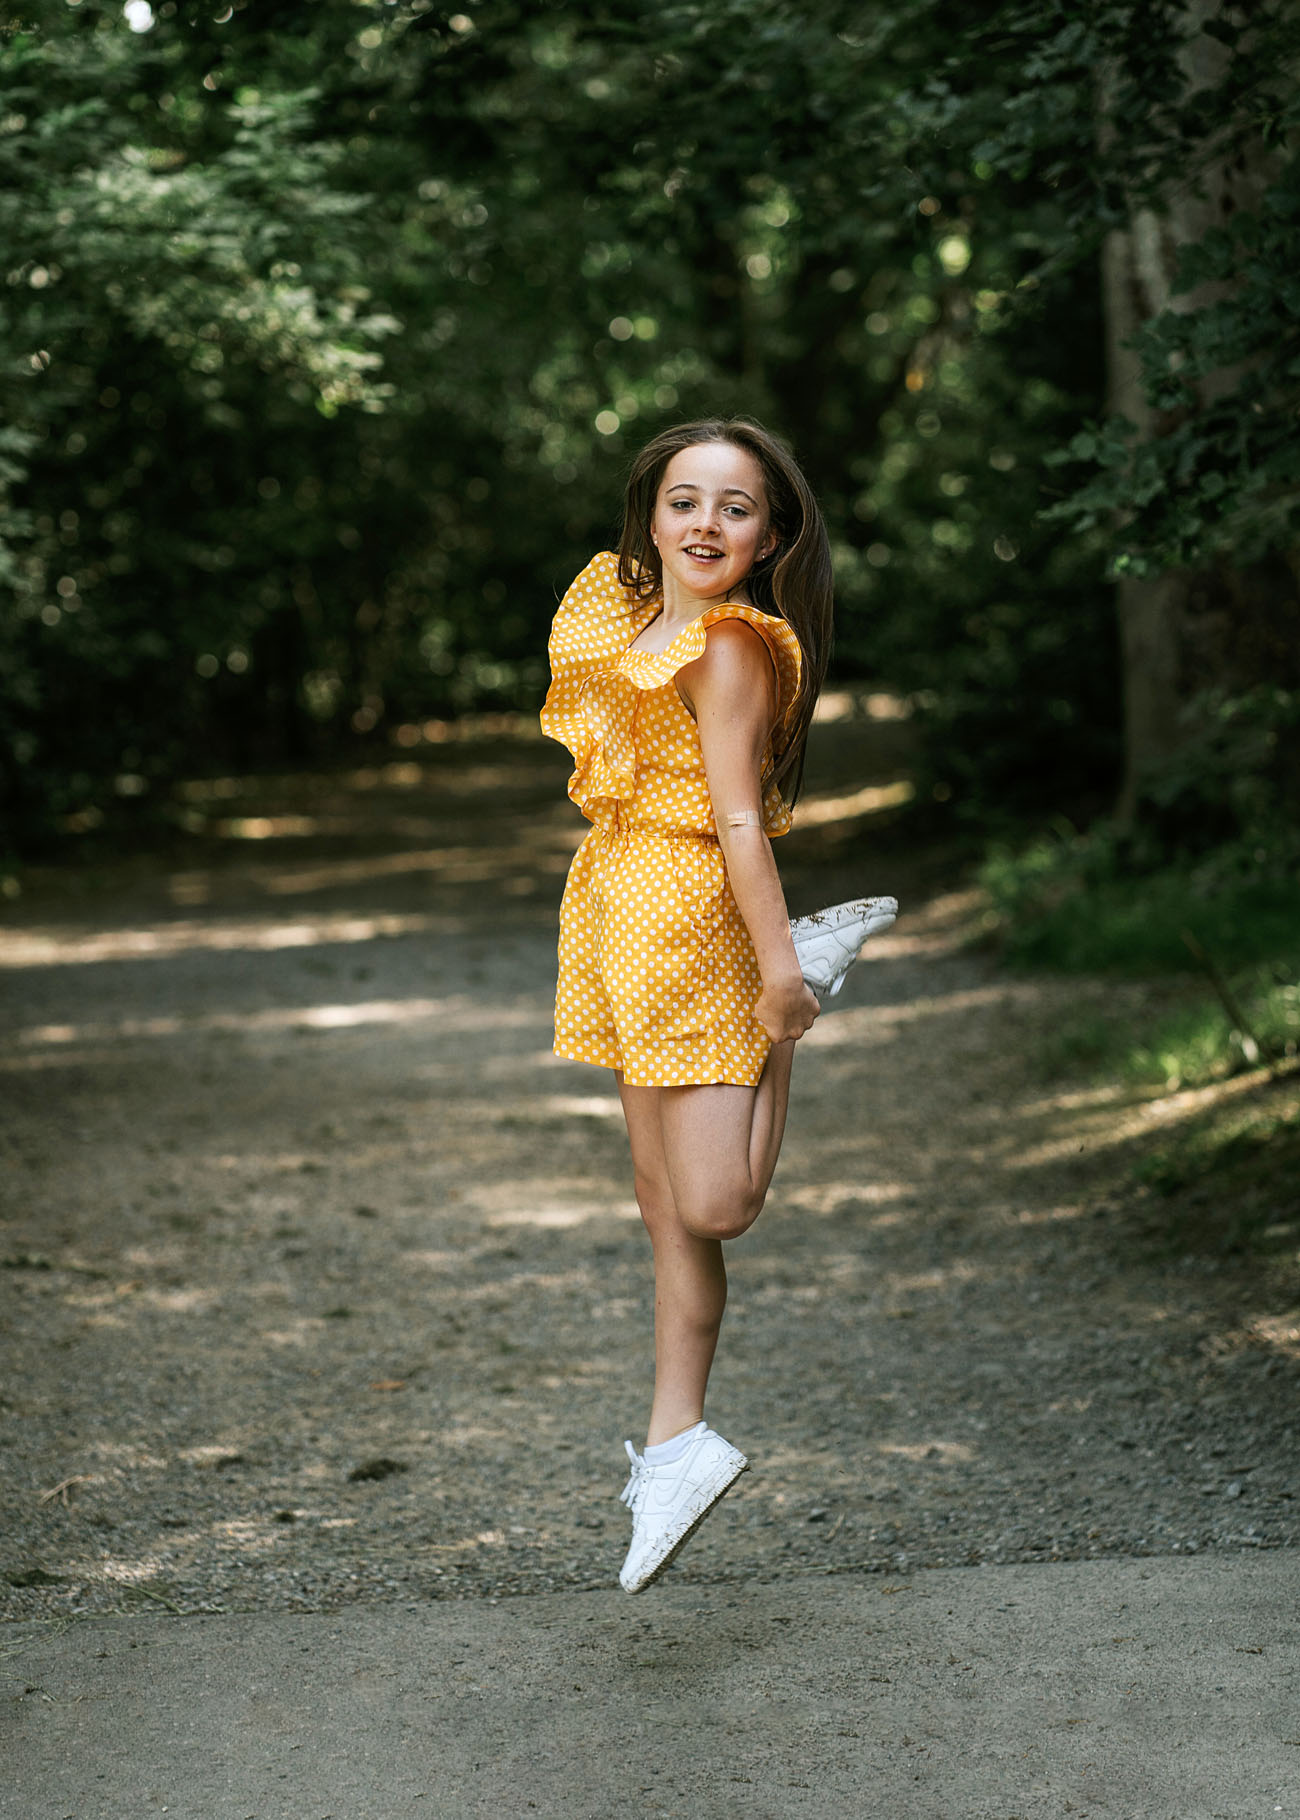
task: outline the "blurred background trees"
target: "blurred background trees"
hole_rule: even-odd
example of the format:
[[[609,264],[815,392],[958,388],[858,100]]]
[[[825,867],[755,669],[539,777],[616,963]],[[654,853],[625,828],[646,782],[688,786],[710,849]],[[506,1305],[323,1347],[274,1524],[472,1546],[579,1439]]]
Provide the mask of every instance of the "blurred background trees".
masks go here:
[[[1296,863],[1300,441],[1300,202],[1296,6],[902,0],[876,6],[767,0],[463,1],[257,0],[17,0],[0,29],[0,375],[0,754],[10,852],[165,799],[177,775],[328,756],[436,715],[537,704],[554,599],[593,550],[612,541],[628,454],[664,422],[716,411],[750,411],[792,438],[828,510],[838,563],[840,676],[868,676],[912,698],[922,732],[920,800],[987,833],[1056,815],[1082,826],[1120,802],[1105,853],[1217,853],[1278,876]]]

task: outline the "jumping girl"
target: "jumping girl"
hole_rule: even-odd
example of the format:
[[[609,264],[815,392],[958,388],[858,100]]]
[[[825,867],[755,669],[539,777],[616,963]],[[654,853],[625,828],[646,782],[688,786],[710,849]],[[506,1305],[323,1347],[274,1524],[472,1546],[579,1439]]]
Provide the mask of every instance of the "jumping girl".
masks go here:
[[[723,1243],[745,1232],[761,1212],[782,1142],[795,1044],[819,1015],[818,995],[836,992],[867,934],[894,921],[893,899],[863,899],[790,924],[770,842],[789,829],[812,712],[824,677],[831,635],[832,581],[828,541],[817,503],[788,449],[757,423],[738,419],[684,424],[654,437],[632,465],[620,550],[597,555],[564,595],[549,642],[553,678],[541,724],[577,761],[567,791],[594,825],[573,859],[561,911],[555,1054],[615,1069],[631,1147],[638,1204],[652,1244],[655,1281],[655,1384],[643,1453],[627,1443],[633,1538],[619,1580],[628,1593],[650,1585],[748,1464],[744,1455],[703,1422],[705,1392],[727,1296]]]

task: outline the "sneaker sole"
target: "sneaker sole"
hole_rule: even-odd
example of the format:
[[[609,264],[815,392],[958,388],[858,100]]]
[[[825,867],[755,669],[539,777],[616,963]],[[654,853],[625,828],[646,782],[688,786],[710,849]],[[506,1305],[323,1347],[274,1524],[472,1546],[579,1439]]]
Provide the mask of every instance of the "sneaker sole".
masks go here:
[[[631,1595],[638,1593],[656,1582],[691,1538],[711,1512],[749,1467],[747,1460],[735,1468],[720,1486],[706,1494],[707,1500],[697,1514],[690,1519],[686,1528],[656,1565],[633,1586],[623,1585],[623,1590]]]
[[[856,963],[867,940],[891,927],[897,920],[898,902],[892,897],[853,900],[792,921],[791,932],[805,982],[820,1000],[837,996],[847,974]],[[834,953],[830,979],[824,981],[819,977],[821,969],[815,967],[811,978],[799,950],[801,942],[811,945],[822,945],[822,959],[825,953],[825,944],[832,943],[838,945],[838,953]],[[846,934],[853,944],[851,951],[844,945]]]
[[[857,922],[865,923],[869,934],[896,921],[898,913],[898,901],[889,895],[873,898],[855,899],[791,920],[791,929],[796,939],[804,935],[837,933]]]

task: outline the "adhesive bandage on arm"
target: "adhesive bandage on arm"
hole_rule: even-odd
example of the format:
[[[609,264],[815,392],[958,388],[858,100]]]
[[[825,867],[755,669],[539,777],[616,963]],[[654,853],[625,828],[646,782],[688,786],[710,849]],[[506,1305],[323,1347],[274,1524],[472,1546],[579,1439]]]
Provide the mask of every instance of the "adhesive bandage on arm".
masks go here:
[[[732,811],[726,813],[724,820],[729,827],[737,828],[749,826],[762,828],[762,818],[760,812],[752,810]]]

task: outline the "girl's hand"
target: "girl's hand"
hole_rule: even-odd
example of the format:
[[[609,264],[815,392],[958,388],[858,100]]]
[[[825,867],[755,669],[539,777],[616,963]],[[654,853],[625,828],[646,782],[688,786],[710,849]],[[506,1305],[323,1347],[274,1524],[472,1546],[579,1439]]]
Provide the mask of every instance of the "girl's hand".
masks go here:
[[[797,976],[790,981],[765,986],[753,1009],[755,1017],[773,1043],[799,1039],[810,1029],[821,1011],[815,993]]]

